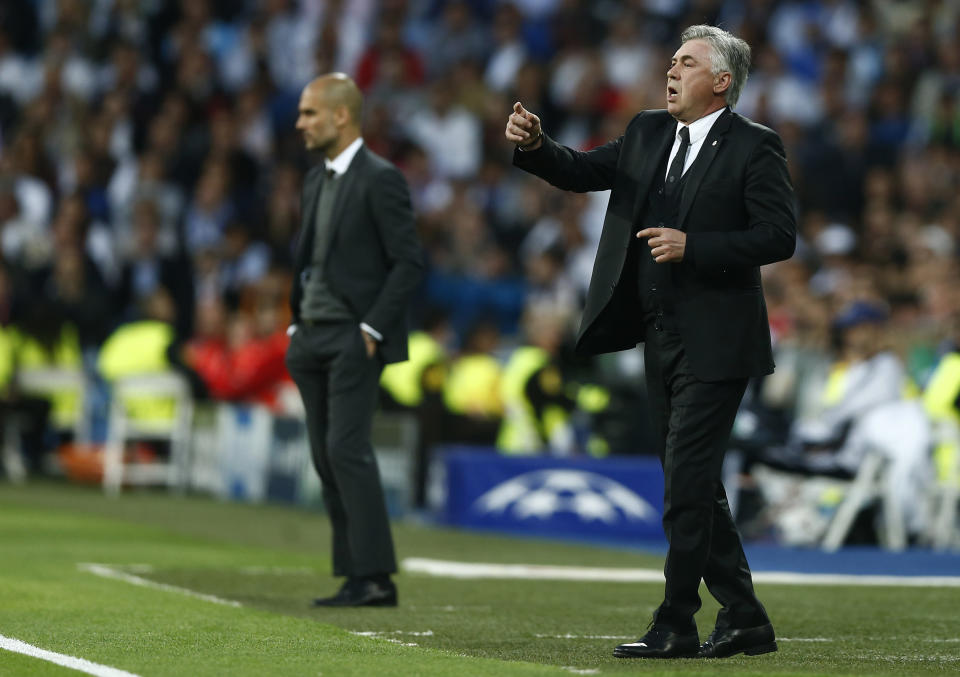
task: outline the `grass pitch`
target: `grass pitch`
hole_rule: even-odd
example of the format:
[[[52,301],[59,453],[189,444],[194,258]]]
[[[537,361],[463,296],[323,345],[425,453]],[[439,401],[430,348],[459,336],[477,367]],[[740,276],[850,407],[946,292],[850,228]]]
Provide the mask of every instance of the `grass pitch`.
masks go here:
[[[0,486],[0,635],[147,677],[165,675],[446,675],[695,674],[746,675],[909,675],[960,673],[960,589],[757,585],[779,634],[779,653],[718,661],[680,660],[662,662],[613,659],[613,646],[641,636],[663,589],[657,584],[542,581],[458,580],[399,574],[400,608],[311,610],[309,599],[334,592],[338,583],[329,576],[329,533],[324,516],[277,506],[247,506],[153,493],[131,493],[111,501],[94,490],[49,484],[23,487]],[[620,567],[662,567],[662,557],[605,549],[489,536],[411,525],[396,525],[398,556],[490,562]],[[0,649],[0,675],[67,675],[80,673],[37,659]],[[163,583],[240,604],[231,606],[160,588],[95,575],[77,564],[93,562],[149,583]],[[705,607],[698,617],[702,637],[710,631],[717,607],[703,590]]]

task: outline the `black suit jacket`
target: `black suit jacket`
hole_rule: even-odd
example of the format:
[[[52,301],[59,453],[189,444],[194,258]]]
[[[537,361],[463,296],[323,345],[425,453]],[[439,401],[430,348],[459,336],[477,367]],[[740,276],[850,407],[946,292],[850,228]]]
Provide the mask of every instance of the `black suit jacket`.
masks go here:
[[[796,234],[793,194],[782,143],[775,132],[726,109],[713,125],[685,179],[677,224],[666,224],[688,233],[683,262],[669,264],[673,287],[676,320],[691,367],[699,380],[714,381],[767,374],[774,370],[769,329],[759,270],[761,265],[789,258],[794,251]],[[581,191],[612,190],[577,341],[577,351],[592,354],[629,349],[646,338],[638,303],[636,272],[624,264],[640,223],[646,196],[658,171],[666,171],[663,161],[675,137],[676,121],[664,110],[642,112],[633,118],[620,138],[587,152],[573,151],[544,136],[542,147],[532,152],[515,151],[514,164],[564,190]],[[640,256],[650,256],[644,241]]]
[[[324,269],[330,289],[342,299],[354,314],[357,322],[364,322],[382,334],[380,353],[386,363],[407,360],[407,330],[406,314],[409,297],[420,281],[423,267],[423,255],[416,233],[407,183],[401,172],[391,163],[362,146],[345,174],[339,179],[342,183],[332,213],[332,233]],[[294,322],[300,322],[300,303],[303,293],[301,272],[312,263],[314,226],[317,203],[325,177],[325,164],[320,164],[308,173],[304,181],[301,204],[302,219],[301,234],[295,261],[295,273],[291,295],[291,306]]]

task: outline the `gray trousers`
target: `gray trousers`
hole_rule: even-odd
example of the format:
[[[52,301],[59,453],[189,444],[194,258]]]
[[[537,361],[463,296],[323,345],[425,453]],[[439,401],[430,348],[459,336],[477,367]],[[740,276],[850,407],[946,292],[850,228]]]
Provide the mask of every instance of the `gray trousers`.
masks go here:
[[[324,501],[332,526],[334,575],[352,577],[394,573],[397,569],[391,532],[378,468],[371,443],[372,420],[378,397],[378,385],[383,363],[379,356],[368,357],[359,325],[353,322],[334,322],[311,325],[301,323],[291,339],[286,358],[287,367],[298,387],[305,406],[307,427],[313,461],[322,483]]]

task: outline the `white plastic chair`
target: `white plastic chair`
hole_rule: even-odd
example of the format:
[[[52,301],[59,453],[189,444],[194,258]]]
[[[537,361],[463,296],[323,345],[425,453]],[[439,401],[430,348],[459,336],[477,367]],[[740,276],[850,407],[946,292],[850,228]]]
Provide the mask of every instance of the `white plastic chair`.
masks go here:
[[[904,400],[879,406],[863,417],[851,432],[846,450],[861,457],[856,473],[828,526],[821,543],[826,551],[835,551],[842,546],[859,511],[878,500],[882,508],[883,528],[881,534],[884,546],[892,550],[902,550],[907,546],[907,530],[917,531],[917,525],[926,522],[922,504],[930,482],[930,451],[932,447],[932,437],[929,422],[920,402],[916,400]],[[908,530],[908,520],[913,528]]]
[[[107,440],[104,457],[103,487],[108,494],[117,495],[124,484],[131,485],[163,484],[184,491],[188,481],[191,433],[194,410],[194,402],[189,384],[181,374],[171,371],[160,373],[128,376],[117,379],[111,383],[112,388]],[[131,440],[153,440],[168,441],[170,449],[168,462],[140,463],[126,463],[124,456],[126,444]],[[129,415],[127,404],[130,398],[169,398],[174,408],[172,418],[156,420],[139,420]]]
[[[18,370],[15,377],[18,389],[24,393],[43,398],[48,398],[55,393],[74,390],[77,394],[77,401],[73,419],[63,425],[51,419],[51,424],[61,431],[68,431],[72,433],[75,442],[85,442],[89,440],[89,423],[86,410],[86,403],[89,384],[85,372],[80,368],[75,369],[51,367],[52,368],[34,368]]]

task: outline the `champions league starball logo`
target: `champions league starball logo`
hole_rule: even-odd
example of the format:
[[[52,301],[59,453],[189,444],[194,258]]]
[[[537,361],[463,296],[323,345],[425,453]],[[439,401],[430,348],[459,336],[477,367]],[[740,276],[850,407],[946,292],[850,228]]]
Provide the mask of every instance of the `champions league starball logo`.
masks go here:
[[[506,481],[487,491],[474,502],[471,510],[486,515],[495,514],[508,515],[520,520],[535,518],[544,520],[563,513],[576,515],[583,522],[598,522],[613,524],[620,521],[635,522],[656,522],[660,517],[656,509],[629,488],[611,479],[595,473],[572,470],[543,470],[523,474]]]

